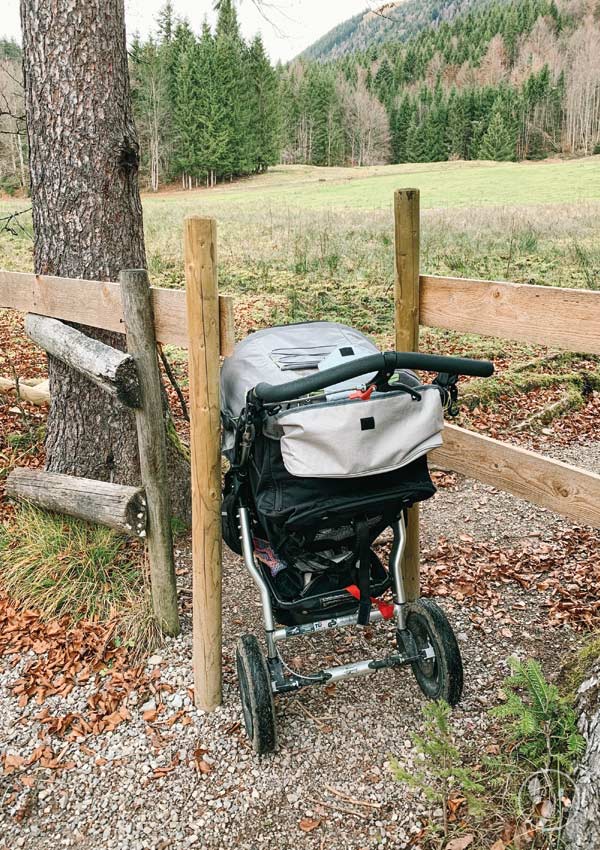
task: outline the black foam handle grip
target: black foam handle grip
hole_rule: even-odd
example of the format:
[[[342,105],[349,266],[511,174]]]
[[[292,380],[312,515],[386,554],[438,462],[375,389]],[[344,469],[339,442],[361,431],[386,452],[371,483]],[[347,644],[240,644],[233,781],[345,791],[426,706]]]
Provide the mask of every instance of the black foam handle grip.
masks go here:
[[[479,377],[490,377],[494,372],[493,363],[489,361],[406,352],[385,352],[354,359],[339,365],[299,379],[278,385],[259,383],[254,390],[256,398],[266,403],[278,403],[292,400],[353,378],[366,374],[399,369],[415,369],[432,372]]]

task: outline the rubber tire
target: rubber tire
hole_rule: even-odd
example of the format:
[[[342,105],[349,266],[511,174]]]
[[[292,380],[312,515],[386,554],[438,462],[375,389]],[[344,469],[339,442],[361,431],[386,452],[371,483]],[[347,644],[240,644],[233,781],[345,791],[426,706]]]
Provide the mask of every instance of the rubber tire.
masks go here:
[[[256,753],[261,755],[275,751],[277,743],[276,719],[271,680],[266,661],[257,638],[253,635],[248,634],[240,637],[237,642],[236,655],[238,681],[246,731]]]
[[[455,635],[446,616],[438,605],[430,599],[423,598],[407,604],[407,629],[411,634],[418,648],[423,645],[428,637],[435,653],[435,660],[425,662],[421,661],[411,662],[412,669],[418,684],[425,696],[432,700],[443,700],[454,707],[461,698],[463,687],[463,670],[461,654]]]

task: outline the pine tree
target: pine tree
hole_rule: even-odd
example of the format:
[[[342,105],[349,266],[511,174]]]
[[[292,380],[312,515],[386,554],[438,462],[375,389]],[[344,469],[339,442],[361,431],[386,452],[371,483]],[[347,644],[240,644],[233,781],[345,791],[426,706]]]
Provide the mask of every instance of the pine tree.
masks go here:
[[[468,138],[470,129],[465,96],[453,89],[450,95],[448,105],[448,120],[446,134],[449,158],[454,159],[468,159]]]
[[[432,103],[428,111],[427,117],[424,128],[424,134],[425,156],[427,161],[434,162],[443,161],[448,159],[448,149],[446,141],[447,120],[448,114],[441,85],[438,81]]]
[[[221,169],[221,164],[228,140],[229,127],[227,117],[222,108],[219,95],[219,82],[216,65],[216,45],[207,22],[203,26],[202,34],[196,50],[195,89],[195,104],[197,128],[196,149],[196,165],[200,176],[209,186],[213,186]]]
[[[173,4],[171,0],[167,0],[164,5],[160,10],[157,17],[157,23],[158,41],[162,44],[166,44],[170,43],[173,37],[175,26],[175,18]]]
[[[249,77],[251,85],[250,99],[250,125],[249,140],[251,149],[250,156],[253,166],[253,170],[261,172],[279,161],[281,150],[281,119],[279,86],[276,72],[271,65],[265,52],[261,37],[257,35],[250,48],[249,57]]]
[[[249,106],[249,97],[250,93],[248,52],[240,37],[238,19],[232,0],[223,0],[220,4],[215,43],[216,47],[216,71],[219,82],[219,106],[228,119],[229,130],[220,165],[220,176],[232,176],[251,172],[252,168],[248,135],[250,122]]]
[[[508,127],[501,101],[497,105],[494,109],[488,128],[483,137],[478,152],[478,158],[481,159],[499,161],[507,161],[514,160],[515,156],[515,139]]]
[[[426,161],[426,152],[422,125],[420,124],[416,115],[412,119],[407,131],[406,146],[406,162],[422,162]]]
[[[308,103],[311,132],[311,163],[315,165],[326,166],[339,164],[342,160],[344,143],[340,100],[334,75],[330,69],[321,65],[314,65],[309,70],[307,77],[307,88],[306,95]]]
[[[186,188],[192,188],[192,177],[199,177],[198,166],[198,126],[196,59],[196,46],[192,45],[179,54],[179,60],[174,79],[173,116],[174,134],[174,151],[173,162],[176,174],[180,176]]]
[[[415,108],[408,95],[406,95],[395,109],[392,110],[390,121],[392,153],[393,162],[401,163],[407,161],[407,140],[410,123],[415,113]]]

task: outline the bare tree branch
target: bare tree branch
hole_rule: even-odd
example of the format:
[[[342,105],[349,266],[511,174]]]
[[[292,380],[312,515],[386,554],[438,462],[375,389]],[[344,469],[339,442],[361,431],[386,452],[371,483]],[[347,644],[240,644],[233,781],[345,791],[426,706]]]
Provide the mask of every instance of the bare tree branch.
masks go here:
[[[398,20],[394,18],[389,15],[385,14],[385,9],[393,9],[397,8],[397,4],[392,2],[393,3],[388,3],[382,6],[377,9],[373,9],[369,4],[369,11],[378,16],[393,23],[398,24]]]
[[[26,214],[32,211],[31,207],[24,210],[16,211],[5,216],[0,217],[0,234],[6,231],[17,237],[18,232],[17,228],[30,238],[32,238],[31,234],[22,226],[18,219],[18,217]]]

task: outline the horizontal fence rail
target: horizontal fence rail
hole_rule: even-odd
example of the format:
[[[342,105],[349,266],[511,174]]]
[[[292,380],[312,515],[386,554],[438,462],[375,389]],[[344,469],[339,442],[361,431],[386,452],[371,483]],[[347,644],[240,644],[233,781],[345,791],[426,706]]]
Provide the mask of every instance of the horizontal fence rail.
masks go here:
[[[420,275],[420,323],[426,326],[497,337],[563,349],[579,353],[600,354],[600,292],[596,291],[479,280]]]
[[[444,445],[430,454],[433,463],[510,493],[517,497],[586,525],[600,527],[600,475],[552,459],[520,447],[510,445],[446,423],[443,434]]]
[[[0,308],[11,308],[24,313],[34,313],[83,325],[121,333],[125,332],[120,284],[116,283],[37,275],[26,273],[0,271]],[[185,291],[151,287],[156,337],[160,343],[173,344],[183,348],[189,347]],[[232,354],[234,343],[233,298],[221,295],[219,301],[221,356]]]
[[[498,337],[585,353],[600,354],[600,292],[456,278],[420,275],[420,323],[428,326]],[[444,434],[444,447],[432,453],[432,459],[442,467],[476,479],[581,523],[600,527],[600,476],[587,471],[452,425],[447,425]],[[0,271],[0,307],[35,313],[112,331],[125,332],[119,283],[82,280]],[[159,342],[189,347],[185,291],[151,287],[156,333]],[[219,300],[221,355],[226,356],[232,352],[234,343],[233,298],[220,295]]]

